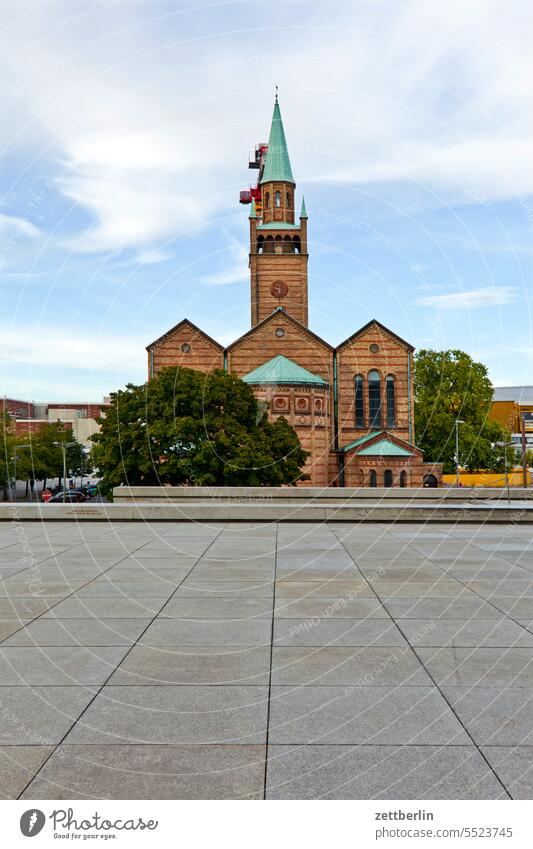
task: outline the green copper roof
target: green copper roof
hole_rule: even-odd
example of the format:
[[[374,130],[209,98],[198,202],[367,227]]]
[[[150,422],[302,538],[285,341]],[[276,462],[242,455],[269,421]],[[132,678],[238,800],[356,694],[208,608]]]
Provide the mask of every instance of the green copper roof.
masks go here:
[[[365,443],[376,436],[385,433],[382,431],[374,431],[361,437],[345,446],[342,450],[347,451],[359,446]]]
[[[358,452],[358,456],[369,456],[373,455],[384,456],[412,456],[413,453],[395,444],[387,439],[382,439]]]
[[[257,218],[255,200],[253,200],[251,206],[250,214],[249,215],[249,219],[255,219]]]
[[[302,202],[301,209],[300,218],[308,218],[307,211],[306,213],[305,200],[303,196],[302,197]]]
[[[291,168],[285,135],[278,102],[276,94],[276,100],[273,115],[265,165],[261,181],[261,184],[274,181],[286,181],[294,184],[294,179]]]
[[[255,385],[268,384],[314,385],[327,385],[325,380],[321,377],[311,373],[293,361],[282,355],[278,355],[254,370],[242,378],[244,382]]]
[[[294,224],[286,222],[271,222],[262,225],[258,225],[257,230],[286,229],[299,229],[299,225]]]

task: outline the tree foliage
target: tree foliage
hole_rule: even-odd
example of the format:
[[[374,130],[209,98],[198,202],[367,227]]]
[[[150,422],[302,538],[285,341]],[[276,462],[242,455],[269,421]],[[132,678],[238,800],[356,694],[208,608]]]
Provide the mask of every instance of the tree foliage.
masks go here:
[[[503,471],[505,463],[503,449],[493,444],[509,441],[510,433],[498,423],[488,420],[493,391],[486,366],[473,360],[468,354],[459,350],[434,351],[421,349],[415,356],[415,426],[418,446],[424,451],[425,460],[444,463],[444,473],[455,472],[455,421],[459,419],[465,422],[459,426],[459,464],[468,471]],[[514,460],[514,449],[508,449],[508,458],[512,464]]]
[[[219,371],[208,374],[185,368],[169,367],[161,371],[154,379],[140,386],[129,384],[126,388],[111,395],[111,405],[100,420],[101,432],[93,437],[95,462],[102,477],[100,488],[108,496],[116,485],[160,485],[164,484],[250,486],[292,484],[303,477],[301,470],[308,455],[301,447],[295,431],[284,418],[269,422],[265,411],[261,409],[250,387],[235,376]]]
[[[76,442],[70,430],[65,428],[61,422],[45,423],[38,433],[24,435],[19,437],[15,435],[13,423],[6,411],[0,421],[1,428],[0,437],[0,487],[5,490],[14,479],[16,473],[17,480],[44,480],[50,478],[63,478],[63,459],[61,447],[56,443],[67,442],[76,444],[67,449],[67,474],[75,470],[80,464],[81,445]],[[16,451],[16,464],[14,459]]]

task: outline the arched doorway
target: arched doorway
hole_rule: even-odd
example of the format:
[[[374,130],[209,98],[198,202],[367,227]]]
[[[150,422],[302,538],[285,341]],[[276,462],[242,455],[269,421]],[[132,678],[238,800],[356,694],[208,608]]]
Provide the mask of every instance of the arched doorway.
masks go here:
[[[377,487],[377,475],[375,470],[371,470],[370,475],[370,486],[373,487]]]
[[[434,488],[438,487],[438,482],[436,476],[432,474],[426,474],[423,479],[423,487],[430,487]]]
[[[392,487],[393,485],[393,475],[392,470],[388,469],[384,471],[384,486],[387,487]]]

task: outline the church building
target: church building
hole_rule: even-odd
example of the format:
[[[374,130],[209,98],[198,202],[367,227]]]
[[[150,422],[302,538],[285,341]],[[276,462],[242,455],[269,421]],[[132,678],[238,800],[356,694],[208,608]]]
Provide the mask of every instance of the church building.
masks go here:
[[[296,212],[295,185],[277,95],[268,144],[258,145],[250,167],[258,171],[257,186],[241,194],[241,204],[251,203],[249,217],[250,245],[249,259],[250,281],[251,329],[225,348],[185,317],[147,347],[149,379],[165,366],[183,366],[202,371],[224,369],[236,374],[251,386],[257,398],[268,402],[271,419],[284,416],[297,431],[302,447],[310,453],[305,470],[310,486],[438,486],[442,467],[424,463],[422,452],[414,445],[413,346],[373,319],[335,347],[308,328],[308,218],[303,197],[298,218]]]

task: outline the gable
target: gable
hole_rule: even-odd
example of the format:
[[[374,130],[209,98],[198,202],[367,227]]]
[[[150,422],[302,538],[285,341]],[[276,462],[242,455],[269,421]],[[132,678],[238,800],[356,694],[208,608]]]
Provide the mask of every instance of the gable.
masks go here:
[[[337,346],[336,350],[339,351],[354,342],[359,340],[363,340],[367,337],[380,338],[384,341],[390,341],[400,345],[407,351],[415,351],[414,347],[375,319],[373,319]]]
[[[151,343],[145,347],[148,352],[155,347],[170,339],[175,335],[181,335],[183,331],[189,331],[193,338],[199,336],[212,345],[221,352],[224,350],[223,346],[193,323],[193,322],[185,318],[171,328]]]

